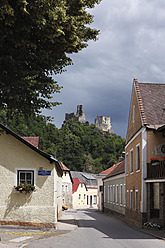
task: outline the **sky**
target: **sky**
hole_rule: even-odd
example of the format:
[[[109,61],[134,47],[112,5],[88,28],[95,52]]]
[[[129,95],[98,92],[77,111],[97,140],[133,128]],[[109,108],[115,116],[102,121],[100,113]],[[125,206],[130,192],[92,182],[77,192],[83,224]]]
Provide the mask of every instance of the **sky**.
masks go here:
[[[137,78],[139,82],[165,82],[165,0],[102,0],[101,4],[96,5],[95,9],[89,10],[94,16],[94,23],[90,26],[100,30],[99,38],[96,42],[90,41],[88,47],[77,54],[71,55],[74,65],[67,67],[67,71],[54,77],[63,88],[59,94],[57,92],[52,99],[63,103],[49,111],[44,111],[47,115],[51,115],[54,119],[53,123],[60,128],[65,118],[65,113],[76,113],[77,109],[77,105],[82,105],[85,113],[86,119],[90,124],[94,124],[96,116],[110,116],[113,130],[117,135],[126,138],[132,89],[133,79]]]

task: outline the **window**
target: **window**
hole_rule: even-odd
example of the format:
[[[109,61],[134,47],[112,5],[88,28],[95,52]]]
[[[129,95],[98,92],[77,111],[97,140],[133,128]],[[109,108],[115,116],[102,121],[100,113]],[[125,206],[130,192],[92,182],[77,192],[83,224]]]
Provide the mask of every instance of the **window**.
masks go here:
[[[126,155],[126,175],[128,175],[128,152]]]
[[[104,185],[104,203],[106,199],[105,197],[105,193],[106,187]]]
[[[64,186],[66,187],[66,192],[68,192],[68,185]]]
[[[92,196],[94,197],[94,201],[93,199],[94,202],[92,203],[97,204],[97,196],[96,195]]]
[[[81,187],[83,187],[83,183],[81,183]]]
[[[99,186],[99,191],[102,192],[103,190],[103,186]]]
[[[116,202],[117,206],[119,202],[119,194],[118,189],[118,185],[116,185]]]
[[[150,207],[150,217],[153,218],[159,218],[160,212],[159,214],[160,210],[160,197],[159,199],[160,194],[159,183],[151,183],[150,186],[151,204],[150,202],[151,206]]]
[[[62,185],[62,192],[64,192],[64,185]]]
[[[130,208],[133,209],[133,191],[131,189],[130,194]]]
[[[133,148],[130,152],[130,173],[133,173]]]
[[[140,145],[139,143],[136,147],[136,169],[137,171],[140,170]]]
[[[17,168],[16,170],[15,168],[16,174],[16,185],[22,183],[26,183],[34,185],[36,184],[36,169],[27,169]]]
[[[120,205],[122,205],[123,201],[123,186],[124,185],[120,184]]]
[[[81,194],[79,194],[79,201],[81,198]]]
[[[86,198],[86,194],[84,194],[84,201]]]
[[[113,188],[111,184],[110,189],[110,201],[112,204],[113,198]]]
[[[123,196],[123,203],[125,208],[125,187],[126,187],[124,183],[123,194],[124,198]]]
[[[133,105],[133,124],[135,121],[135,105]]]
[[[107,194],[108,192],[108,196],[107,199],[108,197],[108,202],[109,204],[110,194],[110,186],[108,184],[108,190]]]
[[[65,204],[65,199],[63,197],[62,201],[62,204]]]
[[[129,208],[129,190],[127,190],[127,208]]]
[[[136,190],[135,193],[135,210],[138,211],[138,190]]]
[[[115,185],[113,185],[113,203],[115,203]]]

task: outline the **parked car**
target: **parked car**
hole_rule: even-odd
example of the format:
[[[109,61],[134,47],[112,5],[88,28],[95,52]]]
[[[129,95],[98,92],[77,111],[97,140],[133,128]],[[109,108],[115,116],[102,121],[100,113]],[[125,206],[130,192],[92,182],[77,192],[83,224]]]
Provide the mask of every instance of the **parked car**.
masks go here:
[[[62,209],[63,211],[68,209],[68,207],[67,206],[63,204],[62,207]]]

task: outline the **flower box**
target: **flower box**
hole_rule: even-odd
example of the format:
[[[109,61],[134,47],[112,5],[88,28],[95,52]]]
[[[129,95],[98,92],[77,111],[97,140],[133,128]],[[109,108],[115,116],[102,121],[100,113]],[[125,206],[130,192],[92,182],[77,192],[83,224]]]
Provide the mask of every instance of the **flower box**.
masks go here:
[[[24,193],[31,193],[36,191],[36,189],[34,185],[26,183],[21,183],[16,186],[14,186],[14,188],[17,192]]]

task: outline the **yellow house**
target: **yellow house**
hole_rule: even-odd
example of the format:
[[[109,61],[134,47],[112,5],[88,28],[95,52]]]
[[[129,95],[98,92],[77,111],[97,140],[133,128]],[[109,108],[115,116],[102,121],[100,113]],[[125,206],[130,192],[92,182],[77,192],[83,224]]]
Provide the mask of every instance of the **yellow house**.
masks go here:
[[[91,207],[94,208],[98,208],[98,192],[97,179],[97,175],[96,175],[92,173],[83,172],[75,171],[71,171],[71,174],[73,179],[76,178],[80,179],[84,184],[85,185],[87,190],[86,199],[86,206],[87,208]],[[84,202],[83,205],[85,204]]]
[[[32,226],[55,227],[57,223],[58,216],[62,214],[61,188],[62,170],[57,160],[50,155],[47,154],[37,148],[24,139],[19,136],[6,127],[0,124],[0,186],[1,190],[0,199],[0,225],[28,225]],[[22,183],[29,185],[34,185],[35,189],[34,191],[30,190],[27,192],[27,188],[22,189],[16,186]]]
[[[88,191],[85,184],[84,183],[84,182],[77,178],[73,178],[72,191],[72,196],[73,206],[74,210],[76,208],[86,208],[87,206],[87,197]]]
[[[138,226],[142,226],[147,222],[151,222],[165,226],[165,84],[153,83],[139,83],[137,79],[134,78],[128,126],[125,151],[125,162],[126,184],[126,204],[125,215],[127,220]]]

